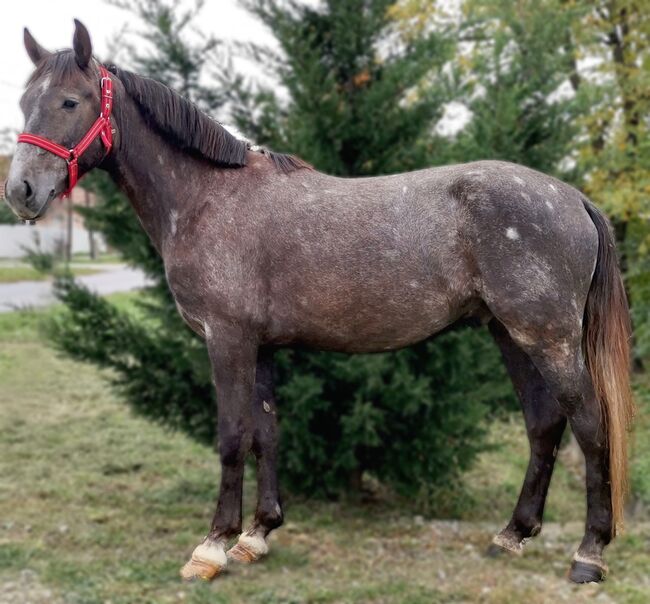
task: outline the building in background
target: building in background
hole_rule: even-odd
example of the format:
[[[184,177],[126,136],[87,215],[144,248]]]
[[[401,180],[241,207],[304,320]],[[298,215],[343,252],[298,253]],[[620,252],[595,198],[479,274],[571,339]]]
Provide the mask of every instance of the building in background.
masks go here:
[[[80,213],[75,210],[80,207],[92,207],[96,202],[96,197],[78,185],[73,191],[70,199],[57,199],[52,202],[47,213],[36,225],[17,224],[0,224],[0,258],[19,258],[25,255],[25,248],[33,248],[39,246],[44,251],[55,253],[68,258],[78,253],[88,254],[92,257],[106,250],[106,246],[100,235],[88,230]],[[10,163],[10,157],[0,155],[0,203],[4,203],[4,189]]]

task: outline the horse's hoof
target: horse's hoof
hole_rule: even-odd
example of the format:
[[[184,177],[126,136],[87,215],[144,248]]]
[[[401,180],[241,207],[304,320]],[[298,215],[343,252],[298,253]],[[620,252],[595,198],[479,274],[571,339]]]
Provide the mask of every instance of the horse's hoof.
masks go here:
[[[201,560],[193,558],[183,566],[180,572],[182,578],[187,581],[198,579],[210,581],[220,574],[224,568]]]
[[[241,563],[251,563],[256,561],[268,553],[268,546],[264,538],[258,535],[252,535],[242,534],[237,543],[228,551],[227,556],[231,559]]]
[[[498,533],[493,539],[486,552],[486,556],[491,557],[498,557],[504,555],[510,555],[521,556],[523,553],[523,543],[512,536],[502,533]]]
[[[485,555],[490,558],[496,558],[501,556],[512,555],[512,551],[502,548],[501,546],[491,543],[486,550]]]
[[[227,560],[225,552],[222,543],[218,543],[207,540],[193,551],[191,558],[183,567],[180,572],[182,578],[187,581],[198,579],[209,581],[215,578],[226,568]]]
[[[607,573],[607,567],[603,563],[596,560],[585,559],[576,555],[572,563],[569,575],[570,581],[580,584],[595,582],[597,583],[604,581]]]

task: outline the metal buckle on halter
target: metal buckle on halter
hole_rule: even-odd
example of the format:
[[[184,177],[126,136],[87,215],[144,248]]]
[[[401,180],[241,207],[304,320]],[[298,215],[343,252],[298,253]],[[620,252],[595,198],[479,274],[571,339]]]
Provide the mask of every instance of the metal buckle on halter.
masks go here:
[[[76,155],[75,154],[74,148],[70,149],[69,150],[69,156],[65,161],[69,164],[74,161],[78,159]]]

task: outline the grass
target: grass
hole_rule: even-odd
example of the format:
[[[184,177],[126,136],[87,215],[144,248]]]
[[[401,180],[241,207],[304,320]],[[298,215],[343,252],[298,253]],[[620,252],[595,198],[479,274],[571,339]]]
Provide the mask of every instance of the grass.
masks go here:
[[[211,584],[182,584],[177,572],[208,527],[216,495],[218,464],[213,451],[133,415],[107,387],[104,373],[60,356],[44,344],[38,326],[49,311],[0,314],[0,602],[111,604],[188,602],[194,604],[246,602],[268,604],[362,602],[418,604],[464,602],[540,604],[553,601],[642,603],[650,600],[650,524],[633,522],[627,533],[608,549],[612,577],[602,586],[572,586],[565,580],[566,567],[582,533],[584,498],[577,470],[559,467],[547,510],[550,521],[522,558],[492,560],[482,556],[492,534],[506,521],[516,498],[526,464],[527,447],[522,422],[498,423],[491,432],[496,448],[483,456],[458,488],[465,502],[449,506],[465,520],[427,520],[410,506],[377,502],[365,504],[303,501],[289,498],[286,504],[287,523],[271,538],[271,553],[264,562],[251,566],[232,566],[226,574]],[[248,475],[245,488],[246,514],[250,519],[254,498],[254,478]],[[117,302],[126,307],[132,298],[122,295]]]
[[[124,262],[122,258],[119,254],[108,253],[99,255],[93,260],[88,254],[79,253],[72,256],[71,262],[75,264],[82,264],[86,263],[93,264],[118,264]]]
[[[0,266],[0,284],[5,283],[12,283],[24,281],[42,281],[50,278],[50,275],[40,272],[28,265],[20,265],[10,266]],[[74,267],[72,271],[74,275],[79,276],[94,274],[101,272],[96,269],[88,268],[82,268]]]
[[[0,284],[5,283],[13,283],[23,281],[42,281],[51,277],[47,272],[42,272],[37,270],[28,263],[24,261],[11,259],[0,259]],[[70,269],[75,276],[80,276],[100,273],[102,269],[94,265],[103,265],[118,264],[123,262],[120,256],[116,254],[104,254],[95,259],[91,259],[87,254],[75,254],[72,258],[72,263]]]

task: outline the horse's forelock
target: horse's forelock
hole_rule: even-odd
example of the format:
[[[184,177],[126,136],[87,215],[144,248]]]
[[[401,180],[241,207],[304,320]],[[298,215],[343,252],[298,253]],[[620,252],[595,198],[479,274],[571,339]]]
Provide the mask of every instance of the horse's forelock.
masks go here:
[[[75,76],[81,76],[88,80],[98,76],[98,69],[93,61],[87,68],[83,69],[78,65],[75,56],[74,51],[70,49],[66,49],[52,53],[42,60],[38,65],[28,80],[27,85],[28,86],[38,81],[42,78],[48,76],[50,85],[55,86],[68,84],[73,81]]]

